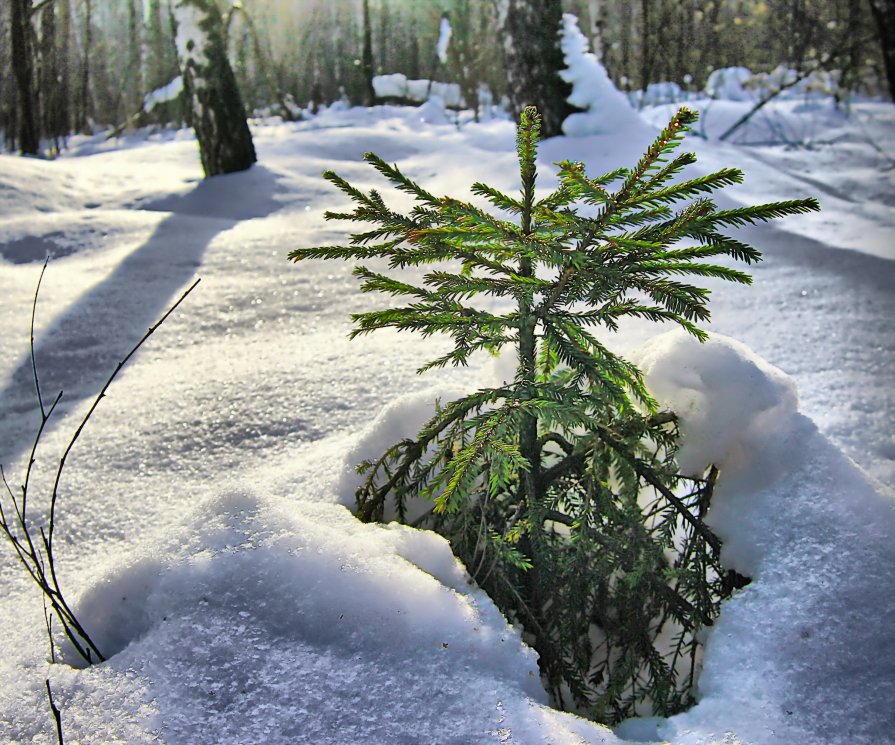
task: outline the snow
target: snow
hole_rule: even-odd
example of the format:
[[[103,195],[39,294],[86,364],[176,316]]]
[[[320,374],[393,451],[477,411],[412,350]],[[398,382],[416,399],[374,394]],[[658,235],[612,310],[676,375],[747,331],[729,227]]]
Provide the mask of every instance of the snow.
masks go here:
[[[709,75],[705,85],[705,91],[710,98],[722,99],[732,101],[753,101],[754,93],[746,89],[744,84],[754,76],[749,68],[742,66],[731,67],[713,70]]]
[[[796,70],[780,64],[769,73],[754,73],[748,68],[740,66],[713,70],[708,77],[704,91],[709,98],[744,102],[748,101],[756,102],[774,94],[779,95],[783,100],[797,98],[814,97],[822,99],[835,94],[838,89],[840,73],[836,71],[816,70],[800,78],[800,73]],[[839,91],[846,99],[853,96],[847,91]],[[654,101],[654,103],[663,103],[668,101]]]
[[[448,61],[448,50],[452,34],[452,28],[449,19],[447,15],[442,15],[439,25],[439,36],[436,45],[436,56],[442,65],[446,65]]]
[[[182,76],[178,75],[167,84],[147,94],[144,99],[143,106],[143,111],[150,111],[157,105],[171,101],[177,98],[183,92],[183,80]]]
[[[892,740],[895,644],[892,627],[895,554],[895,441],[892,436],[895,311],[893,256],[892,105],[858,104],[808,150],[769,145],[753,148],[693,138],[702,171],[740,165],[748,178],[721,201],[728,206],[818,193],[825,211],[748,230],[747,237],[766,252],[751,288],[713,285],[711,340],[705,344],[637,322],[606,342],[642,361],[651,389],[683,415],[683,462],[691,469],[712,460],[723,465],[710,521],[725,542],[724,560],[755,580],[726,604],[708,637],[697,706],[676,718],[628,722],[617,733],[546,708],[533,654],[454,560],[441,537],[404,527],[360,524],[346,510],[356,481],[350,465],[413,431],[438,399],[488,384],[503,368],[489,358],[419,378],[413,372],[445,343],[388,333],[348,342],[349,314],[370,308],[346,265],[284,260],[290,248],[341,241],[345,227],[323,221],[322,211],[346,206],[318,174],[330,167],[363,187],[383,185],[361,156],[372,149],[436,192],[466,198],[475,179],[514,191],[514,134],[510,121],[426,123],[414,108],[330,109],[305,123],[253,122],[260,163],[244,173],[204,181],[190,133],[72,138],[72,150],[54,162],[0,156],[0,321],[5,331],[0,359],[0,461],[16,483],[36,422],[27,351],[31,301],[43,254],[53,251],[36,316],[38,358],[44,392],[65,391],[62,408],[39,453],[34,509],[40,511],[53,462],[116,362],[198,274],[200,285],[121,374],[70,457],[59,502],[59,569],[62,583],[111,659],[86,670],[49,662],[40,600],[7,549],[0,554],[0,618],[8,653],[0,658],[0,741],[55,743],[43,682],[49,676],[69,742],[187,743],[264,742],[618,743],[621,736],[689,745],[714,743],[868,745]],[[626,128],[544,142],[539,170],[548,189],[552,161],[576,158],[599,172],[637,160],[661,107]],[[780,102],[769,111],[809,126],[818,111]],[[741,112],[749,102],[717,101]]]
[[[204,19],[204,13],[197,4],[193,4],[190,0],[179,0],[171,7],[177,32],[175,41],[177,49],[177,56],[182,68],[187,68],[191,62],[197,69],[201,69],[207,64],[206,49],[208,41],[207,36],[201,25]]]
[[[609,78],[605,69],[589,49],[588,41],[579,28],[576,16],[566,13],[562,20],[561,46],[566,67],[560,74],[563,79],[572,85],[572,92],[567,101],[584,111],[571,114],[563,123],[563,132],[569,136],[581,136],[626,131],[632,133],[644,130],[643,123],[629,104],[626,96],[617,89]]]
[[[754,485],[757,470],[774,482],[780,469],[763,462],[760,469],[755,469],[754,457],[774,433],[785,429],[798,407],[798,395],[794,381],[735,340],[715,334],[703,345],[681,329],[656,337],[630,356],[645,374],[649,390],[666,406],[683,418],[681,448],[677,460],[683,474],[698,476],[714,463],[724,474],[726,483],[745,477]]]
[[[356,489],[363,483],[363,477],[357,473],[355,467],[363,461],[375,462],[382,454],[384,448],[405,439],[413,438],[434,414],[434,403],[444,405],[472,392],[456,385],[437,388],[428,388],[399,396],[380,411],[375,418],[360,434],[354,445],[346,454],[338,487],[339,502],[350,509],[354,506]],[[424,500],[409,500],[407,505],[406,520],[411,523],[431,508],[431,503]],[[386,520],[398,519],[391,504],[387,506]]]
[[[376,96],[381,99],[396,98],[417,102],[425,102],[432,98],[438,98],[444,106],[459,107],[463,105],[463,101],[459,85],[455,83],[446,83],[421,79],[409,79],[402,73],[373,76],[373,85]]]

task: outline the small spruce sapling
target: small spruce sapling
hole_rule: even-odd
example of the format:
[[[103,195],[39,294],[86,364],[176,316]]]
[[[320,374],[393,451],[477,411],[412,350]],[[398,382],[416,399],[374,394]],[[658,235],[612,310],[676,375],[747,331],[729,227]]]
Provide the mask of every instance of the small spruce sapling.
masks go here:
[[[472,191],[499,210],[496,216],[471,203],[435,196],[372,152],[364,158],[391,183],[416,201],[406,214],[390,209],[377,191],[362,192],[331,171],[323,175],[356,203],[353,213],[327,213],[325,217],[371,224],[347,245],[297,249],[290,259],[385,260],[392,270],[439,263],[417,284],[357,265],[362,290],[407,298],[406,304],[354,315],[353,337],[384,328],[446,334],[454,347],[419,370],[466,364],[473,352],[511,347],[519,357],[514,379],[500,387],[486,388],[441,406],[414,439],[403,440],[357,468],[365,477],[357,492],[357,514],[369,522],[393,514],[406,523],[408,500],[429,499],[432,508],[412,523],[444,534],[469,571],[511,621],[521,624],[539,655],[542,675],[555,704],[609,723],[637,714],[669,715],[690,705],[699,661],[698,631],[717,616],[720,600],[748,580],[720,567],[720,541],[704,523],[717,473],[714,467],[700,477],[683,477],[674,462],[677,434],[675,414],[659,409],[636,366],[610,351],[593,332],[598,325],[614,331],[623,316],[675,323],[703,341],[709,290],[682,279],[708,277],[749,284],[750,274],[711,261],[722,255],[750,264],[761,259],[758,250],[721,231],[819,208],[811,198],[720,211],[706,195],[743,179],[736,168],[684,180],[678,178],[696,156],[674,153],[698,115],[681,108],[635,166],[591,178],[580,163],[559,162],[559,188],[538,198],[535,191],[540,117],[532,107],[522,113],[517,138],[522,190],[516,197],[477,182]],[[509,313],[493,313],[472,302],[479,295],[509,301]]]

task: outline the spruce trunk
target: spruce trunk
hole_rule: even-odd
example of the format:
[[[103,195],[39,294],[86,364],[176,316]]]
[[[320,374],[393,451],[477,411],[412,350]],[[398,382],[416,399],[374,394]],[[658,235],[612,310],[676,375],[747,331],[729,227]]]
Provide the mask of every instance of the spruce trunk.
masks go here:
[[[206,177],[246,170],[256,161],[256,155],[244,108],[228,58],[222,19],[212,0],[176,0],[175,15],[177,23],[177,49],[191,121],[198,142],[202,164]]]

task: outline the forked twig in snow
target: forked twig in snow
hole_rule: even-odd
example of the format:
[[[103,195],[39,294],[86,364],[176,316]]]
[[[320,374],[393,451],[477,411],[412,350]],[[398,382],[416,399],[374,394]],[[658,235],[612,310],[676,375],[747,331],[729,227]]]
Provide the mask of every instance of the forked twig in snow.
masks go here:
[[[52,614],[58,618],[68,639],[76,651],[88,664],[104,661],[105,657],[79,621],[63,594],[57,575],[53,544],[58,497],[61,479],[69,454],[110,386],[124,366],[200,282],[198,278],[142,337],[118,364],[97,395],[69,441],[57,465],[50,498],[48,521],[46,525],[35,526],[28,518],[27,510],[32,475],[38,447],[49,420],[63,396],[61,390],[49,407],[45,406],[39,379],[34,342],[34,329],[37,303],[41,282],[47,266],[46,261],[41,270],[32,304],[30,346],[31,367],[40,416],[40,422],[31,446],[23,482],[16,495],[0,464],[0,478],[12,510],[3,509],[7,498],[0,492],[0,529],[6,536],[24,568],[43,594],[45,621],[51,647],[51,658],[55,660],[52,633]],[[61,724],[47,684],[48,692],[56,716],[60,743],[61,739]],[[51,610],[45,608],[48,601]]]

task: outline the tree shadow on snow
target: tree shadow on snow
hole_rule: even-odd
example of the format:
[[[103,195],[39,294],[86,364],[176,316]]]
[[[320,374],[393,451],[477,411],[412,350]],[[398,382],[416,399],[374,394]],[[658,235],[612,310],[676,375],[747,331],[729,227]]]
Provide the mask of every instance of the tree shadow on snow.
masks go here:
[[[45,405],[63,390],[62,410],[96,396],[118,363],[195,277],[205,251],[216,236],[236,226],[240,221],[268,216],[282,206],[276,197],[281,190],[277,174],[258,164],[248,171],[202,181],[190,192],[139,205],[141,209],[172,213],[161,221],[147,241],[130,254],[109,275],[75,302],[35,342],[36,358]],[[8,464],[30,446],[39,420],[30,355],[24,354],[0,395],[0,463]],[[50,264],[47,272],[64,271],[64,267]]]

